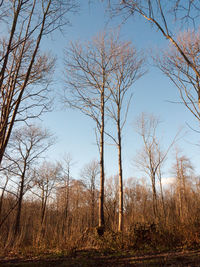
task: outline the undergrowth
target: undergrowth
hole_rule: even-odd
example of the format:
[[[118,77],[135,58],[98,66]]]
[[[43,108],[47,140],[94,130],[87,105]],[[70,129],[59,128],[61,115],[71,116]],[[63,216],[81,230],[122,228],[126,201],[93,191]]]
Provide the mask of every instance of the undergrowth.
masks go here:
[[[129,227],[128,231],[124,230],[123,232],[116,232],[106,228],[103,235],[99,235],[97,228],[87,228],[84,232],[72,235],[59,240],[53,239],[46,242],[46,239],[40,239],[39,243],[34,242],[28,246],[23,245],[23,243],[18,242],[16,246],[10,247],[6,247],[1,246],[1,258],[6,257],[16,257],[25,258],[37,257],[41,258],[48,257],[59,257],[72,256],[76,254],[76,251],[84,250],[88,251],[93,250],[106,254],[120,253],[120,255],[128,251],[133,253],[140,252],[142,253],[170,251],[198,248],[200,247],[200,230],[192,228],[187,225],[169,225],[163,228],[157,224],[138,223]]]

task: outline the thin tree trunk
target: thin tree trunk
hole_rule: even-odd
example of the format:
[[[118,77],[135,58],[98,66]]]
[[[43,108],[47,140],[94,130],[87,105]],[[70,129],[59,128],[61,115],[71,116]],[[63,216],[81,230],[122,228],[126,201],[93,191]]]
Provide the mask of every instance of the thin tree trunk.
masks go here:
[[[154,217],[156,220],[157,216],[157,196],[155,184],[155,175],[153,175],[152,180],[152,184],[153,198],[153,207]]]
[[[15,122],[17,114],[24,92],[25,89],[28,83],[31,73],[32,68],[37,54],[39,49],[40,44],[45,27],[46,18],[51,4],[51,1],[49,1],[45,10],[44,11],[43,18],[41,23],[41,27],[38,35],[33,53],[30,59],[30,62],[22,85],[20,91],[19,95],[16,102],[14,106],[14,110],[13,110],[10,122],[8,124],[8,115],[6,118],[3,129],[5,133],[1,134],[2,130],[0,128],[0,139],[2,139],[1,143],[0,144],[0,164],[1,164],[7,145]],[[13,38],[14,32],[16,27],[17,19],[17,18],[19,14],[15,14],[12,31],[11,30],[10,42]],[[32,12],[29,18],[29,22],[26,31],[26,37],[27,37],[30,24],[29,25],[32,16]],[[0,89],[2,86],[3,80],[3,76],[0,80]],[[21,4],[18,4],[18,7],[17,12],[20,12]],[[24,42],[23,47],[24,48],[26,43],[27,42]],[[4,66],[3,67],[0,74],[2,74],[2,73]],[[8,51],[9,53],[9,48]],[[6,63],[5,66],[6,68]]]
[[[119,218],[118,231],[122,231],[123,229],[123,180],[122,163],[122,156],[121,139],[121,135],[120,118],[120,110],[118,105],[118,119],[117,123],[118,139],[118,158],[119,176]]]
[[[15,13],[14,16],[11,29],[9,41],[2,68],[1,67],[0,76],[1,76],[0,81],[0,88],[2,88],[3,82],[4,80],[6,67],[8,63],[9,54],[11,50],[12,43],[14,36],[14,35],[16,28],[17,22],[20,12],[21,7],[21,3],[19,2]],[[0,146],[0,164],[1,164],[3,157],[7,144],[7,139],[6,134],[7,136],[8,119],[8,113],[7,115],[5,110],[4,112],[4,117],[2,121],[0,123],[0,141],[1,139]]]
[[[182,197],[182,190],[180,186],[178,194],[179,200],[179,212],[180,220],[182,223],[183,216],[183,212]]]
[[[42,205],[41,212],[41,228],[43,228],[44,221],[46,209],[46,205],[47,199],[45,195],[45,197]]]
[[[160,165],[158,168],[158,175],[160,188],[161,198],[162,209],[164,217],[165,223],[166,221],[166,213],[165,204],[163,191],[162,180],[162,176],[160,168]]]
[[[20,226],[21,214],[22,202],[23,196],[24,184],[25,172],[23,172],[21,178],[21,183],[20,187],[19,198],[16,217],[15,223],[14,234],[14,238],[15,240],[20,231]]]
[[[91,224],[93,228],[94,226],[94,219],[95,205],[95,192],[93,188],[92,190],[92,196],[91,211]]]
[[[18,204],[18,201],[17,201],[14,206],[13,205],[1,221],[0,224],[0,230],[1,228],[9,216]]]
[[[162,185],[161,176],[159,180],[160,185],[161,197],[162,204],[163,212],[165,220],[166,222],[166,213],[164,200],[163,189]]]
[[[8,177],[6,177],[6,182],[2,190],[2,193],[0,199],[0,219],[1,217],[3,205],[4,195],[8,182]]]
[[[99,204],[99,227],[103,227],[102,228],[105,226],[104,215],[104,90],[102,90],[101,97],[101,121],[100,138],[100,187]]]
[[[63,222],[62,233],[64,234],[65,232],[68,218],[68,214],[69,200],[69,169],[68,171],[67,177],[66,190],[66,198],[65,202],[64,215]]]

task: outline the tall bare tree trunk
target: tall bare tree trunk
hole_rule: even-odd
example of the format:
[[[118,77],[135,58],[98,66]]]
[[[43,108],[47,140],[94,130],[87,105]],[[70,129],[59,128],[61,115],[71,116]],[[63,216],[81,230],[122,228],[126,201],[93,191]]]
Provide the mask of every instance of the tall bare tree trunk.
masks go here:
[[[153,206],[154,218],[156,219],[158,214],[157,205],[157,195],[155,183],[155,174],[153,174],[152,179],[152,186],[153,200]]]
[[[119,218],[118,231],[122,231],[123,229],[123,179],[122,162],[122,156],[121,137],[120,117],[120,108],[118,105],[118,119],[117,123],[118,139],[118,159],[119,177]]]
[[[100,187],[99,204],[99,227],[100,227],[104,228],[105,224],[104,217],[104,103],[104,90],[102,90],[101,95],[101,121],[100,138]]]
[[[117,111],[119,114],[119,125],[117,126],[120,132],[118,138],[112,136],[112,134],[107,133],[118,147],[118,139],[120,140],[119,149],[119,158],[120,194],[120,229],[122,229],[123,205],[122,170],[121,147],[121,131],[125,123],[130,102],[131,96],[127,98],[126,108],[122,124],[120,126],[120,114],[123,100],[127,91],[131,86],[135,80],[139,78],[143,73],[140,69],[143,62],[136,54],[136,50],[130,46],[128,42],[124,43],[119,42],[118,35],[112,34],[107,39],[107,34],[103,33],[100,37],[96,39],[84,48],[79,43],[72,44],[72,48],[69,50],[69,54],[72,55],[70,60],[66,60],[66,70],[69,78],[71,77],[67,83],[71,97],[66,97],[65,99],[68,106],[79,109],[85,114],[91,117],[97,123],[97,127],[100,135],[100,139],[98,142],[100,153],[100,183],[99,206],[99,234],[101,234],[105,225],[104,218],[104,140],[104,116],[108,116],[112,118],[116,124],[118,120],[117,115]]]
[[[64,215],[63,222],[62,233],[64,236],[66,229],[66,225],[68,225],[68,217],[69,201],[69,183],[70,177],[69,166],[67,169],[67,180],[65,186],[66,191],[66,195],[65,198],[66,196],[65,202]]]

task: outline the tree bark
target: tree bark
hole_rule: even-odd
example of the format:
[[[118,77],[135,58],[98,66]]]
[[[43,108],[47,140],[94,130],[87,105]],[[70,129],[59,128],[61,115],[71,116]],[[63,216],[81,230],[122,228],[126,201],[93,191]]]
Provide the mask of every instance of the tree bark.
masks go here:
[[[66,189],[66,197],[65,202],[64,215],[63,222],[62,233],[65,234],[66,227],[68,219],[68,215],[69,203],[69,182],[70,176],[69,169],[68,167],[67,174],[67,180],[65,185]]]
[[[122,162],[122,154],[121,139],[121,135],[120,118],[120,108],[118,105],[118,118],[117,122],[118,140],[118,158],[119,176],[119,218],[118,231],[120,231],[120,233],[123,229],[123,179]]]
[[[157,196],[155,182],[155,173],[152,178],[152,186],[153,200],[153,207],[154,217],[156,220],[158,212],[157,211]]]
[[[104,103],[104,88],[101,93],[101,121],[100,138],[100,187],[99,204],[99,227],[103,227],[102,228],[105,226],[104,215]]]

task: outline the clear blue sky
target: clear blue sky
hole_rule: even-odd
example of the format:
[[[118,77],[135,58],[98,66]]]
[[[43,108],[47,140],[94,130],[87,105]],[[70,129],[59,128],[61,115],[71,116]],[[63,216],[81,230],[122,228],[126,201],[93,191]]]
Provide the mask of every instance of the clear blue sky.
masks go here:
[[[43,116],[43,125],[55,133],[58,139],[56,145],[49,150],[50,160],[60,160],[64,154],[70,153],[73,159],[76,163],[73,167],[72,172],[74,177],[78,178],[81,168],[92,160],[98,158],[98,152],[96,144],[94,131],[95,123],[89,118],[80,113],[79,111],[65,110],[61,108],[62,104],[59,101],[59,96],[62,92],[64,85],[63,81],[64,77],[63,66],[63,49],[68,46],[70,41],[79,40],[84,42],[105,29],[121,27],[121,39],[131,41],[135,45],[138,50],[143,50],[148,61],[148,55],[157,51],[159,47],[166,47],[168,42],[146,22],[142,19],[134,20],[130,19],[124,24],[120,26],[121,18],[116,18],[110,22],[106,14],[103,4],[97,1],[89,7],[86,2],[81,6],[79,14],[70,17],[72,26],[66,28],[64,37],[58,33],[54,35],[53,40],[45,41],[45,45],[57,58],[57,64],[54,89],[56,93],[57,97],[54,111]],[[199,143],[200,135],[190,130],[186,125],[187,122],[198,130],[199,125],[183,105],[169,103],[168,100],[179,101],[178,92],[172,83],[157,69],[149,64],[147,67],[148,73],[135,83],[132,88],[134,95],[130,108],[127,123],[123,133],[123,154],[124,178],[142,176],[133,167],[133,160],[139,150],[142,146],[141,138],[135,133],[133,124],[137,116],[142,112],[152,113],[160,117],[163,122],[160,125],[159,131],[163,147],[167,147],[174,137],[180,127],[184,127],[182,138],[177,145],[182,149],[184,155],[189,157],[197,171],[200,171],[198,159],[199,159],[199,147],[194,144]],[[110,145],[106,145],[105,158],[105,166],[107,176],[114,175],[118,173],[117,164],[117,151],[115,147]],[[165,176],[171,176],[171,166],[174,159],[173,150],[168,159],[165,170]]]

